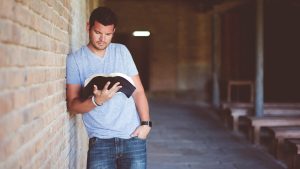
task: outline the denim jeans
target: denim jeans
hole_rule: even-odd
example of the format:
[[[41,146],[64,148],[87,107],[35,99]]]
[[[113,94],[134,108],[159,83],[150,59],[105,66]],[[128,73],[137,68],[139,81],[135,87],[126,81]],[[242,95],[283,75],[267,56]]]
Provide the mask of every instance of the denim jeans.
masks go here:
[[[109,139],[100,139],[94,137],[89,140],[89,146],[87,164],[87,169],[146,169],[146,159],[147,161],[146,152],[146,140],[138,139],[140,138],[135,137],[128,139],[115,138]]]

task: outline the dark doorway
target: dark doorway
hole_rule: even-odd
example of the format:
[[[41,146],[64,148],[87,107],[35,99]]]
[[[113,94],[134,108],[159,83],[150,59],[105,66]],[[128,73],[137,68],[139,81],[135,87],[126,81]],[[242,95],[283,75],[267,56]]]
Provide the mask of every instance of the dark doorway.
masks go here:
[[[222,29],[221,35],[222,33],[221,42],[222,46],[221,53],[221,92],[222,90],[221,97],[224,101],[227,97],[228,92],[227,88],[230,81],[254,81],[255,69],[255,3],[248,3],[236,8],[231,10],[221,15]],[[239,101],[244,101],[250,99],[249,93],[243,91],[245,90],[232,90],[235,94],[239,93]]]
[[[149,90],[150,68],[150,64],[149,60],[150,56],[150,37],[135,37],[130,34],[120,33],[116,33],[114,36],[113,42],[118,43],[120,43],[126,45],[132,55],[136,65],[139,72],[140,77],[145,90],[147,91]]]
[[[299,90],[300,82],[299,78],[300,66],[299,67],[300,60],[300,52],[299,48],[300,40],[300,24],[299,20],[300,14],[300,5],[295,2],[291,1],[279,0],[274,1],[272,0],[267,0],[265,7],[265,80],[265,100],[268,102],[300,102],[300,88]]]

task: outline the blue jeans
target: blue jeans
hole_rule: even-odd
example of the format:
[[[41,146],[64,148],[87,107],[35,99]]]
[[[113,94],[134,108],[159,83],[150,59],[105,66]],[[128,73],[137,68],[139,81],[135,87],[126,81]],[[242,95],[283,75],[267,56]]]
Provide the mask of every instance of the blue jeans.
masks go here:
[[[146,140],[142,140],[136,137],[128,139],[115,138],[109,139],[100,139],[94,137],[89,140],[89,146],[87,162],[87,169],[146,169],[146,159],[147,161],[146,152]]]

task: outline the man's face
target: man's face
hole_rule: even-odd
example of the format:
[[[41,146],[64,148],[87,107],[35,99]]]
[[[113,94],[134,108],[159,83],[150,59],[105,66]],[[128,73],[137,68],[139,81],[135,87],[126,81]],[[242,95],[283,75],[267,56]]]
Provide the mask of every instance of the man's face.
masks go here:
[[[115,29],[114,25],[109,25],[105,26],[100,23],[96,21],[95,22],[93,26],[93,27],[88,26],[89,30],[89,38],[91,46],[94,50],[98,51],[101,50],[105,50],[106,48],[111,42]]]

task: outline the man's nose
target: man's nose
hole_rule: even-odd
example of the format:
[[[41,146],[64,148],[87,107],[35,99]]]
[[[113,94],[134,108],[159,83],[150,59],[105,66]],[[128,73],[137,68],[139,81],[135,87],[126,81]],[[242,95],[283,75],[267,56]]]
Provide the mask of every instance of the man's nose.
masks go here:
[[[104,35],[100,35],[99,38],[99,40],[104,41],[105,37]]]

